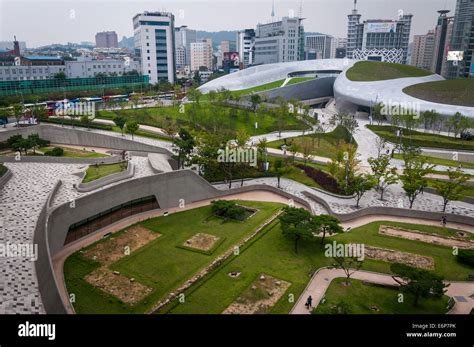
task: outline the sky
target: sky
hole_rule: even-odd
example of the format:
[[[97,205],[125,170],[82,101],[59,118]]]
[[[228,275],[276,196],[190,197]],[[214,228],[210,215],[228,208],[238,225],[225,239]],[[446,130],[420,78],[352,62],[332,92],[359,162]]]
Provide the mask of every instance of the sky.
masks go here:
[[[186,25],[193,29],[210,31],[235,30],[256,27],[257,23],[267,23],[271,21],[272,0],[79,0],[0,0],[0,41],[11,41],[16,34],[18,41],[26,41],[28,47],[35,47],[55,43],[90,41],[94,42],[96,32],[105,31],[116,31],[120,39],[124,36],[133,36],[132,18],[135,14],[145,11],[154,11],[165,10],[176,15],[176,25]],[[347,16],[352,10],[354,0],[275,0],[275,19],[292,14],[298,16],[301,7],[304,20],[305,32],[320,32],[340,37],[347,37]],[[358,0],[357,8],[363,19],[396,19],[400,10],[414,15],[413,19],[412,34],[424,34],[436,25],[437,10],[444,9],[451,10],[454,16],[456,0]]]

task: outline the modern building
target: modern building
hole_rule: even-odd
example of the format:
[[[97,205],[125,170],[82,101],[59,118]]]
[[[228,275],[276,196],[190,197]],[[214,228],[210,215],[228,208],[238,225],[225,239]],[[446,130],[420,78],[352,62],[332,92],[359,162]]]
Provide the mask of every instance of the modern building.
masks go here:
[[[195,42],[197,41],[196,34],[196,30],[190,29],[186,26],[183,26],[175,28],[175,38],[176,60],[176,64],[177,68],[181,68],[185,65],[191,65],[191,43]]]
[[[304,60],[304,28],[302,24],[303,18],[295,17],[283,17],[281,21],[257,25],[255,41],[255,59],[254,64],[267,64],[285,62],[299,61]]]
[[[333,42],[331,50],[331,58],[344,58],[346,53],[347,42],[347,38],[335,38],[337,37],[333,38]]]
[[[431,30],[425,35],[415,35],[414,37],[413,48],[411,54],[411,65],[421,68],[429,70],[431,69],[433,64],[434,53],[435,31]]]
[[[66,68],[65,73],[68,78],[82,78],[93,77],[98,75],[117,76],[122,76],[122,75],[134,72],[138,75],[141,69],[139,61],[128,59],[106,59],[98,60],[88,58],[90,59],[82,59],[75,61],[66,61],[65,64]]]
[[[118,39],[117,35],[115,31],[103,31],[105,32],[100,32],[95,35],[95,43],[96,47],[103,48],[118,48]]]
[[[240,59],[240,65],[241,69],[243,69],[253,65],[254,61],[255,53],[255,29],[247,29],[238,32],[236,36],[236,50],[238,51]]]
[[[384,61],[398,63],[407,63],[408,49],[410,36],[412,16],[411,14],[403,14],[396,20],[372,19],[360,22],[361,16],[358,12],[356,6],[356,0],[354,0],[354,8],[348,18],[347,51],[347,57],[351,59]]]
[[[208,39],[203,39],[196,42],[191,43],[191,71],[197,71],[201,68],[202,69],[203,67],[211,71],[213,70],[213,59],[212,40]]]
[[[451,11],[445,10],[440,10],[437,25],[435,29],[435,33],[432,64],[431,71],[444,77],[446,77],[448,72],[447,69],[447,52],[448,52],[452,36],[453,29],[454,17],[448,17],[447,14]]]
[[[328,59],[332,58],[333,50],[334,45],[335,47],[335,39],[333,36],[322,34],[312,34],[305,36],[305,60],[318,59]]]
[[[174,37],[175,33],[174,24],[175,19],[173,14],[165,12],[144,12],[134,16],[133,20],[135,52],[140,61],[143,75],[149,76],[150,83],[154,84],[160,81],[167,81],[174,84],[176,76],[175,53],[175,42]]]
[[[448,59],[448,78],[464,78],[474,76],[473,56],[474,46],[474,1],[470,0],[457,0],[456,10],[454,18],[453,29],[450,48],[450,53]]]

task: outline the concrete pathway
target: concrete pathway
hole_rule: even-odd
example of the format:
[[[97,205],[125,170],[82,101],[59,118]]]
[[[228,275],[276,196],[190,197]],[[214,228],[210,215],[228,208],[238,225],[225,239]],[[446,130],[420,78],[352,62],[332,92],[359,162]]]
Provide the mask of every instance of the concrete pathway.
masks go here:
[[[306,299],[311,295],[313,300],[313,308],[317,307],[324,296],[333,279],[338,278],[345,278],[346,276],[342,269],[335,269],[321,268],[316,272],[291,311],[290,314],[309,314],[312,312],[305,307]],[[448,313],[453,314],[468,314],[474,306],[474,299],[470,297],[474,295],[474,283],[470,282],[445,282],[451,284],[447,289],[446,295],[455,298],[456,304],[454,308]],[[399,285],[393,279],[391,275],[365,271],[357,271],[350,278],[378,284],[391,285]],[[458,298],[463,297],[463,299]]]

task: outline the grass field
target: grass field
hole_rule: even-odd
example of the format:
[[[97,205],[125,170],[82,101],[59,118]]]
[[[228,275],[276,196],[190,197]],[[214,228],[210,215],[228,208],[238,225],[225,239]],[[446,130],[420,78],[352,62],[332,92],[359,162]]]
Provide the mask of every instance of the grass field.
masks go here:
[[[444,80],[413,85],[405,88],[403,92],[417,98],[428,101],[439,103],[463,106],[474,107],[474,79],[470,78],[462,79]]]
[[[295,304],[288,301],[288,295],[293,294],[296,301],[301,294],[315,270],[321,267],[332,265],[333,259],[324,257],[324,247],[318,242],[301,242],[295,255],[293,242],[282,235],[278,222],[272,225],[268,226],[265,233],[249,247],[241,251],[239,256],[234,257],[215,270],[207,279],[192,287],[186,293],[186,300],[184,304],[175,303],[163,309],[161,313],[174,313],[178,314],[189,313],[220,313],[225,309],[262,273],[290,282],[291,286],[286,293],[274,306],[270,313],[288,313]],[[382,235],[378,234],[379,225],[391,225],[428,232],[436,232],[443,233],[446,229],[439,227],[390,222],[374,222],[367,225],[353,229],[350,233],[341,234],[331,238],[328,242],[335,240],[339,242],[362,242],[368,245],[404,251],[433,257],[435,261],[435,271],[449,280],[457,280],[466,281],[467,277],[473,270],[464,265],[458,263],[452,253],[452,249],[436,245]],[[390,264],[385,262],[366,259],[362,269],[384,273],[390,273]],[[235,271],[242,273],[236,278],[231,278],[228,274]]]
[[[291,143],[297,143],[301,147],[306,138],[311,141],[313,149],[311,154],[319,156],[333,159],[336,155],[336,150],[337,146],[341,141],[347,143],[350,141],[350,135],[346,129],[341,126],[339,126],[331,132],[301,136],[289,139],[286,140],[287,148],[288,151],[291,151]],[[286,144],[284,140],[279,140],[268,143],[268,147],[280,149],[282,145]],[[319,145],[318,144],[318,139],[321,139]],[[353,139],[353,143],[356,144],[356,143]]]
[[[128,277],[133,277],[139,282],[153,288],[153,292],[147,297],[135,305],[124,304],[116,298],[92,286],[82,278],[97,268],[99,264],[85,258],[78,252],[69,257],[65,264],[65,278],[68,291],[76,294],[76,302],[74,306],[77,313],[143,313],[167,294],[179,286],[221,254],[252,232],[278,211],[283,206],[280,204],[243,201],[239,204],[260,210],[256,214],[244,222],[232,221],[223,223],[222,219],[213,216],[210,205],[203,207],[148,220],[139,224],[162,235],[161,236],[128,256],[111,265],[111,269],[118,271]],[[178,247],[197,233],[211,234],[225,239],[213,253],[209,255],[184,249]]]
[[[466,150],[474,150],[474,141],[465,141],[458,138],[436,134],[420,132],[419,131],[403,129],[402,144],[424,147]],[[399,144],[400,140],[396,135],[397,128],[392,126],[367,125],[368,128],[384,139],[395,144]]]
[[[284,79],[276,81],[250,88],[241,90],[231,91],[232,96],[242,96],[250,94],[255,93],[261,92],[281,87],[281,86],[285,80]]]
[[[97,117],[105,119],[113,120],[115,116],[120,115],[126,117],[127,119],[132,118],[140,124],[148,125],[163,128],[167,126],[171,120],[174,120],[178,126],[189,126],[197,130],[208,131],[222,131],[226,132],[235,131],[238,129],[245,129],[249,135],[262,134],[278,130],[278,119],[269,113],[262,114],[258,114],[257,120],[252,112],[235,108],[219,106],[212,106],[206,103],[202,103],[200,107],[196,107],[194,112],[190,111],[191,105],[186,105],[183,113],[178,107],[158,107],[138,109],[131,109],[108,111],[99,111]],[[308,126],[289,113],[283,120],[283,130],[300,130],[307,129]],[[254,129],[255,119],[258,123],[258,129]],[[137,131],[137,135],[141,135]]]
[[[314,77],[294,77],[285,85],[287,86],[299,83],[304,82],[315,79]]]
[[[377,81],[386,80],[409,77],[421,77],[431,75],[433,74],[429,71],[421,69],[408,65],[391,63],[368,61],[360,61],[353,65],[346,73],[347,78],[352,81]]]
[[[63,157],[78,158],[99,158],[108,157],[108,155],[101,153],[94,152],[86,150],[79,149],[62,146],[49,146],[45,147],[39,148],[39,151],[44,152],[51,150],[55,147],[58,147],[63,148],[64,152]]]
[[[464,162],[446,159],[427,156],[418,156],[418,157],[426,159],[428,163],[438,165],[454,167],[458,167],[460,164],[463,168],[470,169],[474,169],[474,163]],[[393,158],[403,160],[403,155],[399,153],[395,153]]]
[[[115,164],[108,164],[90,165],[86,171],[86,174],[83,180],[83,183],[87,183],[109,175],[120,172],[126,170],[126,166],[122,163],[117,163]]]
[[[337,278],[332,281],[326,292],[325,297],[326,301],[315,308],[312,313],[321,314],[329,314],[334,313],[334,306],[338,304],[342,301],[347,305],[348,314],[444,314],[447,310],[448,297],[445,296],[439,299],[429,298],[421,298],[417,307],[413,306],[413,296],[409,293],[404,294],[404,299],[403,303],[398,302],[399,289],[395,288],[384,287],[364,284],[361,280],[352,279],[349,286],[343,285],[345,279],[341,278]]]

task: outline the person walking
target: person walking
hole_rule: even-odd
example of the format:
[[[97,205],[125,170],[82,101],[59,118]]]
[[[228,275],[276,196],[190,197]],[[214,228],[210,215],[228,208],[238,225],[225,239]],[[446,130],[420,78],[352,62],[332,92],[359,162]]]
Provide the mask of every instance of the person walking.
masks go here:
[[[308,310],[312,308],[312,296],[310,295],[307,299],[306,303],[305,305]]]
[[[442,219],[442,226],[445,227],[446,227],[447,223],[447,219],[446,216],[443,216]]]

